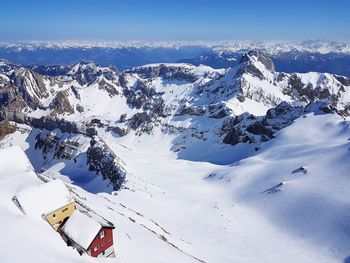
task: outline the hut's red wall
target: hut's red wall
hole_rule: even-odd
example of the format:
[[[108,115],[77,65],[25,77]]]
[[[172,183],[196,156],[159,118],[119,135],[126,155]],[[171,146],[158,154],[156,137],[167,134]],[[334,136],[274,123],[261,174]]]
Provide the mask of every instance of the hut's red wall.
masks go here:
[[[91,252],[91,256],[93,257],[97,257],[100,253],[108,248],[113,245],[113,230],[110,228],[102,228],[99,233],[89,247],[89,249]],[[99,236],[102,231],[105,231],[105,237],[101,239],[100,240]],[[94,249],[97,245],[98,247],[97,251],[94,251]]]

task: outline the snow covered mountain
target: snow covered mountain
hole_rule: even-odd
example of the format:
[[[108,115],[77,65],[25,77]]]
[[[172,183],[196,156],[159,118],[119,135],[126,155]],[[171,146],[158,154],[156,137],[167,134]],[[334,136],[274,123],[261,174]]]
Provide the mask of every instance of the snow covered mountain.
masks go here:
[[[350,80],[346,77],[324,73],[295,73],[291,74],[276,72],[272,60],[262,52],[252,51],[244,55],[237,67],[226,70],[216,70],[206,66],[194,66],[187,64],[151,64],[119,72],[113,68],[102,67],[90,62],[85,62],[67,66],[33,67],[27,68],[9,64],[0,65],[2,84],[2,100],[0,114],[2,119],[26,124],[39,129],[53,130],[57,128],[64,133],[80,134],[74,141],[80,140],[86,144],[90,139],[83,140],[79,137],[99,136],[99,140],[103,142],[106,135],[121,137],[138,136],[145,133],[151,136],[158,133],[171,135],[175,138],[170,148],[180,158],[226,164],[235,161],[239,152],[239,158],[252,154],[261,143],[274,137],[275,132],[289,125],[297,118],[306,113],[321,110],[325,112],[336,112],[342,116],[349,116],[349,90]],[[45,140],[41,144],[36,143],[36,149],[44,146],[50,135],[36,135],[36,141]],[[217,159],[218,153],[225,153],[226,158]],[[203,149],[200,154],[194,154],[199,148]]]
[[[349,152],[350,78],[327,73],[279,73],[270,57],[261,51],[249,51],[243,55],[236,68],[220,69],[183,63],[167,63],[149,64],[120,71],[88,62],[56,66],[22,66],[4,62],[0,63],[0,129],[1,147],[20,145],[31,161],[35,171],[45,178],[61,178],[77,193],[77,197],[116,225],[117,241],[115,251],[120,262],[164,262],[164,258],[174,258],[173,262],[281,262],[338,262],[348,257],[348,197],[347,188],[350,182],[347,177]],[[7,203],[0,207],[11,217],[17,216]],[[68,255],[73,261],[80,262],[79,255]],[[13,195],[14,189],[8,189],[3,198]],[[58,244],[54,252],[67,249]],[[1,177],[5,184],[10,179]]]

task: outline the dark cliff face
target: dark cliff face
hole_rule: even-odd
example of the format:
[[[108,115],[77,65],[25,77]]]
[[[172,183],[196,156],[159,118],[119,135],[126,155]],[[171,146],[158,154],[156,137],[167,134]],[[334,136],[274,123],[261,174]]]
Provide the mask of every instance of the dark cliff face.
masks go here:
[[[109,147],[105,143],[98,142],[93,138],[90,143],[90,146],[86,152],[87,156],[87,163],[90,171],[95,171],[101,174],[103,178],[109,180],[113,186],[113,190],[119,190],[122,186],[124,182],[126,177],[126,173],[125,169],[121,166],[121,161]]]
[[[164,79],[173,80],[177,80],[193,82],[196,81],[197,77],[192,74],[191,69],[195,66],[189,65],[184,65],[178,64],[180,65],[164,64],[158,64],[160,65],[152,66],[154,65],[140,67],[131,69],[126,71],[128,73],[136,73],[145,78],[152,78],[161,77]]]

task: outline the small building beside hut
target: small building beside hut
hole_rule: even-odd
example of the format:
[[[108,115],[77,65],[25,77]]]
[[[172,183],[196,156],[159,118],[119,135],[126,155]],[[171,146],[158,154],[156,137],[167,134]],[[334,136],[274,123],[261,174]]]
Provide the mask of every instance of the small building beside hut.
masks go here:
[[[55,230],[58,230],[68,219],[76,209],[76,205],[74,199],[65,184],[61,180],[58,179],[29,188],[20,192],[12,199],[22,212],[27,215],[32,217],[45,219]]]
[[[93,257],[115,257],[114,247],[113,234],[114,225],[110,222],[94,214],[80,212],[79,210],[75,210],[71,216],[65,223],[61,229],[61,233],[66,240],[67,244],[77,249],[80,254],[85,253]]]

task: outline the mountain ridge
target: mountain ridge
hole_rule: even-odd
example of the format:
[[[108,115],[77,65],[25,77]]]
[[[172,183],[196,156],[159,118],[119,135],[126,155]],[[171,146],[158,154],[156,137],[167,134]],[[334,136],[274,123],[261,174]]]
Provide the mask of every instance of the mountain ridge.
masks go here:
[[[239,158],[253,154],[264,142],[273,138],[276,132],[291,124],[296,119],[310,112],[336,113],[342,116],[350,116],[350,78],[324,73],[290,73],[276,72],[273,61],[263,52],[254,50],[245,54],[237,67],[225,70],[213,69],[207,66],[194,66],[189,64],[167,63],[151,64],[133,68],[120,72],[112,67],[102,67],[92,62],[82,62],[67,66],[25,67],[4,63],[0,66],[2,85],[2,106],[0,110],[1,120],[13,121],[31,126],[37,129],[46,129],[53,131],[57,128],[64,133],[77,133],[92,138],[110,132],[120,137],[159,133],[175,136],[173,144],[170,148],[180,158],[207,161],[217,163],[214,152],[233,156],[244,148],[242,156],[228,158],[224,163],[234,162]],[[192,153],[196,147],[208,147],[199,157]],[[101,99],[96,101],[97,95]]]

